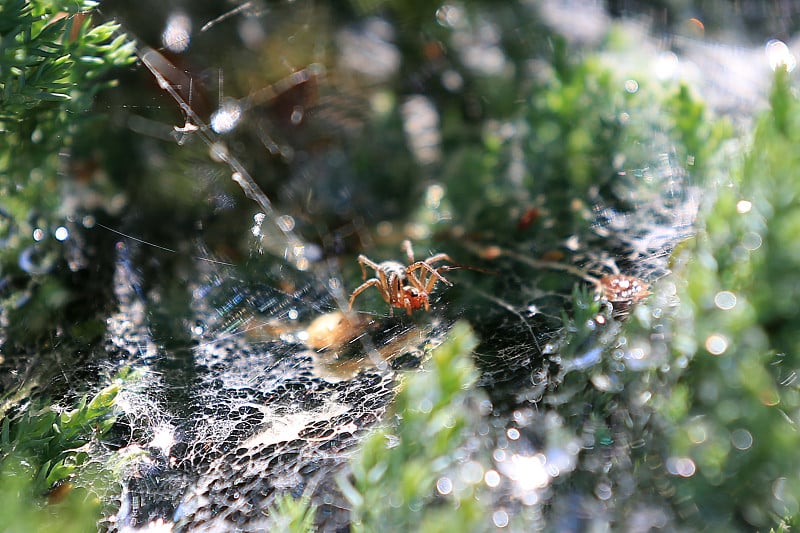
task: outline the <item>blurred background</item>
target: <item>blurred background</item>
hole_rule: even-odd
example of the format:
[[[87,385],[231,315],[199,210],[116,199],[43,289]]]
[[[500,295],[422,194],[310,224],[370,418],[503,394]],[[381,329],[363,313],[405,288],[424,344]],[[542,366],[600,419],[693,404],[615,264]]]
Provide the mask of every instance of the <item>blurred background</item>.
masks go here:
[[[393,0],[138,2],[13,1],[0,9],[0,531],[791,531],[799,515],[795,75],[799,2],[392,1]],[[432,265],[439,277],[408,307],[381,288],[391,269],[431,280],[426,267],[405,267],[441,255]]]

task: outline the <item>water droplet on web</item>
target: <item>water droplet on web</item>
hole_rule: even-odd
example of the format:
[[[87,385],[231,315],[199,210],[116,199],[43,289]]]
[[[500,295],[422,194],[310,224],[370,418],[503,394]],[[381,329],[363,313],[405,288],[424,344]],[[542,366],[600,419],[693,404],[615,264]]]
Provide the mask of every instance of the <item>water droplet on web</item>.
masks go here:
[[[261,227],[263,222],[265,218],[265,213],[258,213],[254,215],[254,224],[251,229],[251,233],[256,237],[260,237],[262,233]]]
[[[749,449],[753,444],[754,440],[752,435],[747,429],[739,428],[732,431],[730,436],[732,445],[737,449],[743,451]]]
[[[691,458],[685,457],[671,457],[667,459],[666,464],[667,469],[671,474],[680,476],[681,477],[692,477],[696,471],[696,467],[694,462]]]
[[[183,12],[179,11],[173,13],[168,17],[165,28],[161,35],[162,43],[166,49],[174,53],[181,53],[186,51],[189,47],[191,36],[191,27],[192,29],[191,19]]]
[[[729,291],[719,291],[715,296],[714,300],[715,304],[719,309],[724,310],[729,310],[736,306],[737,300],[736,295]]]
[[[761,246],[763,242],[761,237],[758,233],[754,232],[749,232],[742,236],[742,245],[745,249],[749,251],[753,251],[758,250]]]
[[[442,477],[437,480],[436,485],[437,492],[442,495],[446,495],[451,493],[453,489],[453,485],[452,481],[447,477]]]
[[[304,108],[301,106],[295,106],[290,116],[290,120],[293,125],[298,125],[302,122],[304,115]]]
[[[784,68],[787,72],[791,72],[795,69],[797,62],[795,56],[784,42],[776,39],[770,39],[765,46],[765,52],[770,68],[774,71],[780,68]]]
[[[54,259],[50,256],[41,252],[34,246],[29,246],[20,253],[18,260],[18,266],[24,271],[29,274],[35,275],[40,274],[44,274],[51,271],[54,265]]]
[[[509,525],[509,517],[508,513],[502,510],[499,510],[494,512],[492,516],[492,520],[494,525],[499,528],[503,528]]]
[[[206,329],[206,324],[202,321],[197,320],[192,328],[192,333],[195,335],[199,336],[204,334]]]
[[[484,477],[484,481],[488,487],[493,488],[499,486],[501,479],[500,475],[496,470],[490,469],[485,473]]]
[[[752,208],[752,202],[745,200],[741,200],[737,202],[736,207],[738,213],[743,214],[750,212]]]
[[[289,215],[284,215],[276,218],[276,224],[281,230],[285,232],[289,232],[293,230],[295,226],[295,221],[293,217]]]
[[[55,230],[54,235],[57,241],[65,241],[69,236],[69,232],[67,228],[63,226],[60,226]]]
[[[577,251],[580,247],[580,240],[577,235],[573,235],[568,238],[565,242],[565,247],[571,251]]]
[[[613,494],[611,485],[607,483],[603,482],[598,484],[595,489],[595,495],[601,500],[608,500]]]
[[[219,109],[214,112],[210,121],[211,128],[217,133],[223,134],[232,131],[238,124],[241,118],[241,106],[234,100],[228,99],[223,102]]]
[[[705,347],[708,352],[713,355],[721,355],[727,350],[728,346],[728,340],[721,335],[717,334],[713,334],[708,336],[705,342]]]
[[[437,9],[435,14],[437,22],[443,26],[453,28],[457,28],[463,26],[464,16],[464,11],[460,6],[456,5],[444,4]]]
[[[674,52],[668,51],[660,54],[655,62],[654,70],[657,77],[662,80],[665,80],[674,78],[678,72],[680,63],[677,55]]]

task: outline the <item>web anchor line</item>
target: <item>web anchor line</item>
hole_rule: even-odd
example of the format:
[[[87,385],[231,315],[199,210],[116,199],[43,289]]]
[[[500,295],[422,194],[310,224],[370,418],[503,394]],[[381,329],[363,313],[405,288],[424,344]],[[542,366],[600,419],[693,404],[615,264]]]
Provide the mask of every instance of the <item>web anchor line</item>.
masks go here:
[[[305,253],[307,248],[302,240],[290,229],[284,225],[276,223],[277,215],[270,200],[253,179],[245,167],[230,152],[213,129],[195,112],[190,103],[193,79],[186,73],[179,69],[160,53],[152,48],[145,46],[138,53],[139,58],[155,78],[160,88],[166,91],[180,107],[186,119],[184,126],[174,128],[177,133],[194,134],[200,137],[209,149],[213,158],[228,165],[231,171],[231,179],[238,184],[246,196],[257,204],[261,211],[284,236],[283,257],[299,270],[304,271],[309,268],[310,262]],[[308,80],[312,73],[321,70],[321,66],[314,65],[308,69],[295,72],[286,78],[243,99],[243,105],[245,109],[279,95],[284,90]],[[362,344],[371,361],[379,368],[385,368],[386,364],[373,344],[367,339],[363,339]],[[346,308],[347,301],[342,290],[330,291],[340,309]],[[277,253],[277,247],[273,247],[273,251]]]
[[[180,107],[186,118],[186,124],[175,131],[196,134],[207,145],[214,158],[228,165],[232,173],[231,178],[242,190],[246,196],[257,204],[262,213],[272,221],[276,220],[277,216],[271,202],[246,169],[231,153],[215,132],[197,114],[182,93],[185,87],[189,89],[187,97],[191,96],[192,79],[157,51],[149,47],[143,47],[138,53],[139,58],[155,78],[160,88],[166,91]],[[309,262],[305,254],[305,247],[302,240],[296,236],[292,230],[283,225],[272,222],[274,226],[282,233],[285,239],[284,257],[299,270],[307,270]]]

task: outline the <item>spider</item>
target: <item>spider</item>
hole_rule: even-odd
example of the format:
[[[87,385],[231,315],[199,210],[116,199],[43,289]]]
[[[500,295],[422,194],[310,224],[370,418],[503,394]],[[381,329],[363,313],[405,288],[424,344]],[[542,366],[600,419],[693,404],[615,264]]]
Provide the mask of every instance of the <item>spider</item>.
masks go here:
[[[612,306],[613,311],[612,315],[617,318],[627,316],[632,306],[650,295],[649,286],[645,281],[633,276],[618,274],[602,276],[596,283],[597,290],[602,298],[605,298]]]
[[[360,293],[372,286],[376,287],[385,301],[389,304],[389,314],[393,316],[393,308],[405,309],[409,316],[416,310],[424,307],[426,311],[430,310],[429,294],[439,280],[451,287],[451,282],[444,278],[439,271],[448,267],[433,267],[434,263],[442,261],[454,262],[447,254],[439,253],[433,255],[423,261],[415,261],[412,247],[410,241],[406,240],[402,244],[402,248],[406,253],[408,262],[407,266],[395,261],[387,261],[376,263],[363,255],[359,255],[358,259],[365,282],[355,289],[350,298],[349,305],[351,310],[355,299]],[[376,276],[367,280],[367,267],[374,269]]]

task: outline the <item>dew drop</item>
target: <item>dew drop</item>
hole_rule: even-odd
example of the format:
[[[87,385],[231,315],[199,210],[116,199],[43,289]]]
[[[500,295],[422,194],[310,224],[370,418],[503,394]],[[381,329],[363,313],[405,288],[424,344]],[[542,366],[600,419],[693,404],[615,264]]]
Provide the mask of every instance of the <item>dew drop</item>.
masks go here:
[[[461,26],[463,24],[464,14],[463,9],[457,5],[452,5],[444,4],[438,8],[435,15],[438,23],[443,26],[453,28]]]
[[[595,494],[599,499],[604,501],[609,499],[612,495],[612,488],[610,484],[604,482],[600,482],[595,488]]]
[[[760,248],[762,244],[762,238],[758,233],[754,232],[749,232],[742,236],[742,246],[749,251],[754,251]]]
[[[676,76],[679,69],[679,60],[677,56],[674,52],[668,51],[660,54],[655,62],[655,67],[656,75],[659,79],[664,80],[671,79]]]
[[[736,207],[738,214],[744,214],[750,212],[752,208],[752,202],[745,200],[741,200],[737,202]]]
[[[509,523],[509,517],[508,513],[502,510],[499,510],[494,512],[492,516],[492,520],[495,526],[499,528],[505,528]]]
[[[792,72],[796,66],[797,62],[795,57],[784,42],[776,39],[770,39],[765,46],[765,52],[770,68],[774,71],[779,68],[783,68],[788,72]]]
[[[476,461],[470,461],[463,466],[461,473],[461,478],[465,483],[472,484],[476,484],[483,480],[485,473],[482,465]]]
[[[54,235],[57,241],[65,241],[69,236],[69,232],[67,228],[63,226],[60,226],[55,230]]]
[[[168,18],[165,28],[161,36],[162,42],[165,48],[174,53],[180,53],[186,51],[189,46],[191,38],[191,20],[184,12],[177,12],[171,14]]]
[[[715,304],[719,309],[724,310],[729,310],[736,306],[737,299],[735,294],[729,291],[719,291],[715,296],[714,300]]]
[[[436,481],[436,486],[437,492],[442,495],[446,495],[451,493],[453,489],[453,484],[451,479],[447,477],[441,477]]]
[[[499,486],[501,479],[500,475],[496,470],[490,469],[485,473],[484,477],[484,481],[488,487],[493,488]]]
[[[749,449],[753,444],[754,440],[752,434],[744,428],[739,428],[734,430],[731,434],[731,442],[734,447],[739,450],[743,451]]]
[[[295,221],[293,217],[289,215],[282,215],[276,219],[276,224],[281,230],[285,232],[289,232],[293,230],[295,226]]]
[[[727,350],[728,346],[728,342],[726,338],[721,335],[717,334],[713,334],[706,338],[705,347],[708,352],[713,355],[721,355]]]
[[[29,246],[20,253],[18,260],[18,266],[27,273],[32,275],[45,274],[52,270],[55,261],[43,254],[39,254],[37,250],[34,246]]]
[[[290,120],[293,125],[298,125],[302,122],[304,115],[304,108],[301,106],[295,106],[290,116]]]
[[[212,115],[210,122],[212,129],[217,133],[223,134],[232,131],[238,124],[241,118],[241,108],[237,101],[231,100],[226,100]],[[219,159],[224,160],[224,158]]]

